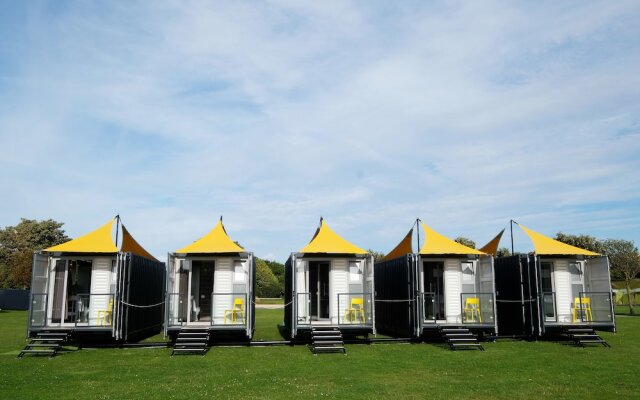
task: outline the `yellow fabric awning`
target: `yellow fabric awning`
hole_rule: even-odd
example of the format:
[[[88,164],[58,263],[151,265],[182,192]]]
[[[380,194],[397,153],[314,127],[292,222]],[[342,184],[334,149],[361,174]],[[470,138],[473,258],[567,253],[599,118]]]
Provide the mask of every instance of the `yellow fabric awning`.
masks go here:
[[[444,236],[422,223],[422,227],[425,234],[425,237],[422,248],[420,250],[420,254],[425,255],[446,255],[450,254],[467,255],[473,254],[484,255],[484,252],[465,246],[450,239]]]
[[[479,250],[485,253],[495,256],[497,255],[498,247],[502,236],[504,232],[504,228],[503,230],[499,232],[499,234],[494,237],[491,241],[481,248]]]
[[[244,252],[244,248],[233,242],[227,234],[221,220],[220,220],[216,226],[207,234],[193,243],[182,248],[176,251],[176,253],[186,254],[193,253],[206,253],[210,254],[219,253],[235,253]]]
[[[112,238],[112,229],[114,220],[112,220],[99,228],[85,235],[61,244],[47,248],[43,251],[54,252],[87,253],[117,253],[118,250]]]
[[[389,260],[406,255],[407,254],[413,253],[412,241],[413,227],[397,246],[386,255],[382,260]]]
[[[529,236],[533,244],[535,253],[539,255],[575,255],[598,256],[600,254],[563,243],[534,231],[520,224],[518,224],[523,231]]]
[[[356,246],[342,238],[337,234],[322,220],[320,225],[310,243],[300,250],[301,253],[314,253],[337,254],[366,254],[367,251]]]
[[[150,259],[155,261],[159,261],[145,250],[132,236],[125,227],[126,226],[122,225],[122,239],[121,252],[130,252],[142,257]]]

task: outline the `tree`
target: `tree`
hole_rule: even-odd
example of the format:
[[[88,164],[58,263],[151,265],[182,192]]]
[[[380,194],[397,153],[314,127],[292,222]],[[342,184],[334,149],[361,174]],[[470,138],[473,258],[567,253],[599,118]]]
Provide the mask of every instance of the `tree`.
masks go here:
[[[281,291],[278,280],[265,260],[256,257],[256,297],[266,297],[270,298],[275,297],[280,297]]]
[[[622,279],[625,283],[629,299],[629,309],[631,314],[634,314],[633,303],[633,297],[631,294],[631,282],[640,271],[640,256],[638,250],[633,241],[618,239],[608,239],[603,242],[604,251],[609,257],[612,275],[619,279]]]
[[[603,242],[595,237],[587,235],[577,235],[565,234],[559,231],[556,235],[555,239],[561,242],[580,248],[595,252],[601,254],[605,254],[606,250]]]
[[[376,251],[371,249],[370,248],[367,252],[368,254],[373,256],[374,260],[374,264],[376,262],[382,261],[385,256],[385,254],[381,252]]]
[[[271,270],[273,274],[277,279],[280,289],[278,292],[279,293],[284,291],[284,282],[285,278],[284,269],[284,265],[276,261],[268,260],[264,260],[267,265]]]
[[[463,245],[471,248],[474,249],[476,248],[476,243],[472,240],[468,238],[464,237],[458,237],[454,239],[454,241]]]
[[[500,247],[497,251],[496,257],[507,257],[511,255],[510,249],[507,247]]]
[[[19,288],[28,288],[30,284],[33,252],[70,240],[61,228],[64,224],[51,219],[39,221],[22,218],[19,224],[15,226],[8,226],[0,230],[0,287]]]

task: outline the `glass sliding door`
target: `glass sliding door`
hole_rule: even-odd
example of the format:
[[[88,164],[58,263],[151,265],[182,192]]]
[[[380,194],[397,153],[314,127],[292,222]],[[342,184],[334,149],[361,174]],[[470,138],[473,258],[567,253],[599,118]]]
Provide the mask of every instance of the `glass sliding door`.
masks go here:
[[[554,280],[553,263],[551,262],[541,262],[541,278],[542,298],[543,314],[546,322],[553,322],[557,321],[556,304],[554,288],[555,288]]]

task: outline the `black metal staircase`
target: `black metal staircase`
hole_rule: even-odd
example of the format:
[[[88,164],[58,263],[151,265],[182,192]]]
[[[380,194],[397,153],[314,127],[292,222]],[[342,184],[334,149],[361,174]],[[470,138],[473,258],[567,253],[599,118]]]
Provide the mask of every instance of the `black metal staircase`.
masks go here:
[[[19,354],[16,358],[21,358],[25,355],[44,355],[49,356],[49,358],[55,357],[62,348],[62,347],[69,339],[70,335],[70,331],[49,331],[38,333],[34,339],[33,337],[31,340]]]
[[[605,347],[612,347],[591,328],[566,328],[564,331],[575,344],[579,346],[584,347],[591,344],[602,345]]]
[[[205,355],[208,349],[209,331],[207,328],[182,328],[178,334],[174,344],[171,356],[176,355]]]
[[[311,337],[312,341],[311,346],[311,350],[314,354],[325,353],[337,353],[341,352],[346,355],[346,350],[344,346],[344,342],[342,334],[339,329],[332,327],[326,327],[314,326],[311,330]]]
[[[483,347],[479,342],[476,336],[470,332],[468,328],[462,327],[440,327],[439,330],[442,338],[451,350],[466,349],[476,349],[484,351]]]

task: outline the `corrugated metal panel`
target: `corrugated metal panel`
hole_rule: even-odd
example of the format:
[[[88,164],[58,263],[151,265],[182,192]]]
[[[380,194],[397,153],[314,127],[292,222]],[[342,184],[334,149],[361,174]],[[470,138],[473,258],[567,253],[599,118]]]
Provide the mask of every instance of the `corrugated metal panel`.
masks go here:
[[[348,260],[344,259],[335,259],[331,261],[330,280],[329,286],[330,290],[330,297],[329,301],[330,305],[330,317],[333,324],[338,324],[338,318],[342,319],[344,316],[344,309],[348,306],[346,304],[348,296],[340,296],[341,303],[338,305],[338,294],[344,294],[349,293],[349,286],[348,281],[349,277],[348,270]]]
[[[554,274],[556,299],[557,303],[558,321],[564,323],[572,323],[571,303],[572,303],[571,275],[568,268],[568,260],[564,259],[558,259],[550,260],[546,258],[542,258],[543,261],[553,261],[554,265]]]
[[[461,292],[461,282],[460,259],[447,259],[446,258],[444,268],[445,297],[446,317],[447,323],[461,323],[461,300],[460,296]]]
[[[418,323],[415,319],[415,308],[418,304],[415,300],[415,288],[413,280],[416,265],[409,254],[395,259],[375,263],[375,320],[376,328],[380,333],[403,337],[416,337],[419,330]]]
[[[523,285],[523,281],[527,278],[528,261],[526,256],[516,256],[496,258],[494,263],[496,292],[496,306],[498,325],[498,329],[501,335],[527,336],[531,335],[531,322],[530,311],[531,303],[523,301],[528,298],[528,286]],[[527,293],[524,293],[526,287]]]
[[[165,264],[129,253],[121,255],[123,269],[119,269],[121,290],[119,298],[123,302],[119,305],[123,311],[120,315],[122,330],[122,338],[126,341],[134,341],[160,332],[163,320],[163,304],[166,273]]]

